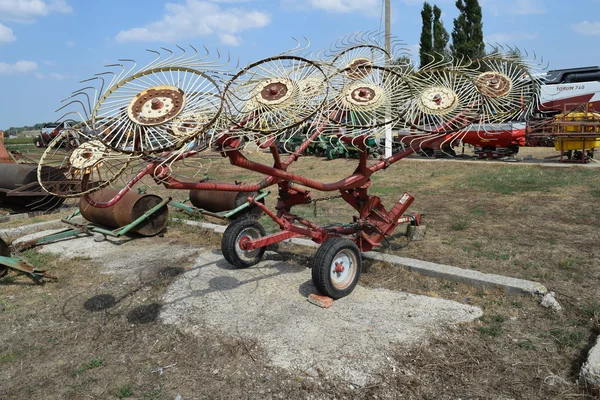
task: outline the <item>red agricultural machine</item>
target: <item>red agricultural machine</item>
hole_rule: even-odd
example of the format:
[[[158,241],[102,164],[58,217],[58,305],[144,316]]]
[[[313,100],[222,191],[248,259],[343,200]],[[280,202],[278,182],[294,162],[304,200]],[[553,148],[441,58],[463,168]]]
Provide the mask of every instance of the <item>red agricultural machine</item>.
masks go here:
[[[46,165],[60,170],[66,179],[81,182],[67,196],[84,196],[90,207],[101,209],[117,205],[145,176],[170,190],[212,191],[215,197],[245,198],[256,210],[260,210],[281,229],[269,235],[256,218],[239,218],[227,227],[222,240],[224,258],[238,268],[250,267],[261,260],[267,246],[293,237],[304,237],[321,244],[314,259],[312,271],[313,283],[320,293],[336,299],[348,295],[356,285],[361,271],[361,252],[375,248],[401,224],[420,225],[421,215],[407,212],[414,199],[409,193],[401,193],[394,204],[386,208],[379,197],[369,194],[372,175],[441,138],[455,138],[468,133],[474,123],[493,124],[504,119],[521,117],[532,111],[539,87],[537,80],[521,78],[530,75],[530,65],[522,60],[498,54],[458,65],[448,61],[434,63],[415,72],[403,65],[391,65],[390,60],[407,59],[395,51],[403,45],[397,42],[391,55],[381,45],[382,36],[363,34],[344,39],[315,59],[304,49],[296,48],[285,53],[253,63],[238,71],[226,69],[224,64],[186,53],[164,59],[157,52],[157,59],[140,70],[121,64],[112,65],[118,70],[97,75],[86,82],[88,87],[73,93],[68,104],[83,107],[79,113],[82,123],[53,141],[40,161],[39,182],[50,194],[58,187],[46,184],[57,180],[55,174],[42,171]],[[323,182],[288,171],[290,167],[313,142],[330,137],[359,152],[358,164],[351,174],[336,182]],[[185,177],[178,173],[178,164],[193,162],[206,152],[215,152],[228,159],[232,166],[262,174],[265,178],[253,184],[228,183]],[[292,212],[295,206],[315,202],[311,190],[335,193],[357,212],[351,221],[322,226]],[[393,125],[419,134],[399,143],[396,153],[373,163],[368,161],[368,146]],[[286,155],[279,154],[278,139],[291,131],[303,136],[302,143]],[[257,200],[257,192],[276,185],[278,198],[274,210]],[[125,177],[126,183],[110,199],[96,195],[104,187],[112,186]],[[271,161],[266,163],[252,160],[252,151],[271,154]],[[76,145],[66,151],[58,144],[72,141]],[[81,97],[93,99],[88,109]]]

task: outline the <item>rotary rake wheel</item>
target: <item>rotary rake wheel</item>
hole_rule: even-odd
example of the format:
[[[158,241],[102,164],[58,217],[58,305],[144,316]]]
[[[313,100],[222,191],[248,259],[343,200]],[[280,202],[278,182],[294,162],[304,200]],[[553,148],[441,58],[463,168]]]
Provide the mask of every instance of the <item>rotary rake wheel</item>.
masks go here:
[[[327,77],[319,65],[309,60],[299,57],[285,55],[262,60],[252,64],[242,70],[231,79],[224,91],[224,96],[227,106],[228,118],[238,129],[265,134],[276,134],[299,125],[313,117],[326,101],[328,92]]]
[[[480,116],[481,96],[474,83],[462,69],[438,63],[409,75],[405,78],[411,93],[411,100],[403,105],[401,110],[405,129],[413,129],[418,132],[436,134],[453,133],[459,131],[473,123]]]
[[[121,152],[139,154],[155,153],[179,147],[202,134],[215,122],[222,110],[222,98],[218,83],[207,74],[186,66],[160,66],[136,73],[122,80],[108,89],[99,100],[92,113],[92,123],[100,141],[108,147]]]
[[[38,182],[45,191],[56,196],[67,198],[77,197],[94,192],[115,182],[136,157],[128,154],[124,154],[110,149],[97,139],[84,133],[82,129],[68,129],[60,133],[49,145],[43,154],[38,165]]]
[[[532,62],[517,56],[504,55],[498,52],[474,61],[474,67],[469,74],[481,96],[481,123],[491,123],[515,120],[522,120],[534,111],[539,90],[540,82],[532,73],[534,66]]]
[[[384,66],[389,63],[390,57],[389,53],[384,49],[375,45],[364,44],[353,46],[340,52],[335,56],[331,62],[331,66],[337,71],[344,70],[345,75],[351,78],[358,79],[362,78],[370,73],[371,67],[376,66]]]
[[[410,89],[403,77],[390,69],[362,63],[358,68],[351,66],[341,71],[330,78],[330,84],[335,95],[328,105],[328,117],[335,124],[349,128],[364,129],[375,128],[390,124],[400,118],[400,113],[404,104],[410,100]]]

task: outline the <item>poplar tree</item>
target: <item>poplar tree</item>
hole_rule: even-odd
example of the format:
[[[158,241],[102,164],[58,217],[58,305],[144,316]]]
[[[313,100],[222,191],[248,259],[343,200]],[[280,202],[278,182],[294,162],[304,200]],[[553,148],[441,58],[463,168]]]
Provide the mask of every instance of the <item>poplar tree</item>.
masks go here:
[[[459,16],[454,19],[454,28],[452,34],[452,40],[451,51],[455,58],[469,58],[474,59],[485,55],[485,46],[483,40],[483,34],[482,11],[478,0],[457,0],[455,4],[459,11]]]
[[[449,35],[446,29],[445,29],[441,20],[441,9],[434,5],[433,10],[433,48],[434,56],[437,61],[441,60],[447,51],[447,47],[449,39]]]
[[[422,30],[420,40],[420,47],[419,51],[420,65],[422,67],[432,61],[433,43],[432,25],[433,15],[433,11],[431,6],[428,2],[424,2],[423,8],[421,12],[422,20]]]

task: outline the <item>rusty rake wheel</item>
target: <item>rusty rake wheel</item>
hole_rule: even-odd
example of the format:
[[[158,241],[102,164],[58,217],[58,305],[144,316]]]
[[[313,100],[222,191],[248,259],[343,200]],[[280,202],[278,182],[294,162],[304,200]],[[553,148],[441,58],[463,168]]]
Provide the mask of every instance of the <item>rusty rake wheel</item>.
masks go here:
[[[327,98],[328,91],[327,78],[321,67],[314,62],[301,57],[291,56],[279,56],[262,60],[252,64],[242,70],[231,79],[224,90],[224,96],[229,120],[237,127],[244,130],[266,134],[279,133],[296,126],[310,119],[323,105]]]
[[[343,70],[345,74],[350,78],[359,79],[369,74],[372,66],[378,66],[383,67],[389,63],[390,55],[386,50],[378,46],[373,45],[364,44],[353,46],[340,52],[332,59],[331,64],[337,71]]]
[[[401,75],[389,69],[373,65],[356,68],[352,66],[340,71],[329,79],[333,94],[328,106],[327,114],[332,123],[354,129],[369,129],[391,124],[400,118],[403,105],[410,100],[410,89],[405,80]]]
[[[440,134],[457,132],[471,124],[479,118],[481,103],[481,96],[474,83],[463,70],[440,63],[408,75],[405,78],[411,94],[411,100],[402,105],[402,114],[404,128],[408,130],[415,129],[419,132]]]
[[[98,133],[98,137],[107,147],[121,152],[137,154],[147,154],[177,148],[203,134],[220,115],[222,108],[222,100],[220,88],[216,81],[205,73],[191,68],[179,66],[161,66],[138,72],[122,80],[107,90],[97,103],[92,113],[92,125]]]
[[[532,73],[533,67],[532,63],[517,55],[511,56],[496,52],[474,61],[474,67],[469,74],[481,96],[481,114],[480,123],[495,123],[518,120],[523,120],[534,111],[540,90],[540,82]]]
[[[39,184],[45,191],[58,197],[71,198],[77,197],[94,192],[113,183],[126,169],[131,161],[137,157],[111,150],[100,141],[85,133],[83,129],[68,129],[60,133],[49,145],[40,159],[37,172]]]

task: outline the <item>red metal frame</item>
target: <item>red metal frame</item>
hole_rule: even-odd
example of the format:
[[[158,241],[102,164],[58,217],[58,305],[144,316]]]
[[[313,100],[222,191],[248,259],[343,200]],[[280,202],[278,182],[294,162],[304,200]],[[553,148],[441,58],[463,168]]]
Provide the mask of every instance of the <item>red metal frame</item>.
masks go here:
[[[241,241],[240,246],[245,250],[256,249],[294,237],[307,237],[319,244],[334,236],[344,236],[354,241],[362,251],[367,251],[380,244],[384,237],[390,235],[399,224],[411,223],[417,225],[421,223],[419,214],[401,216],[415,199],[410,194],[404,193],[397,203],[387,212],[379,197],[367,194],[371,184],[370,177],[374,172],[387,168],[392,164],[413,153],[419,148],[420,140],[413,142],[412,146],[370,166],[367,165],[368,154],[365,142],[366,134],[352,138],[343,135],[340,139],[357,147],[360,152],[359,164],[353,174],[337,182],[325,183],[291,173],[286,170],[324,130],[325,124],[319,123],[314,131],[301,146],[284,161],[282,161],[274,140],[270,139],[265,143],[256,143],[263,148],[269,148],[273,158],[273,166],[258,163],[247,159],[240,151],[241,139],[234,136],[235,130],[223,132],[216,143],[223,157],[228,157],[231,165],[263,174],[267,177],[258,183],[250,185],[240,185],[209,182],[182,182],[171,176],[165,162],[151,162],[141,171],[110,201],[99,203],[86,196],[87,201],[94,207],[103,208],[116,204],[143,176],[151,176],[157,184],[162,184],[166,189],[253,192],[278,184],[279,195],[275,214],[264,205],[249,198],[250,202],[259,207],[279,226],[282,231],[254,240],[249,239]],[[358,212],[352,224],[324,228],[291,212],[291,207],[300,204],[309,204],[313,201],[310,191],[299,187],[294,184],[325,192],[339,191],[342,198]],[[196,153],[192,152],[176,155],[170,162],[180,160]]]

